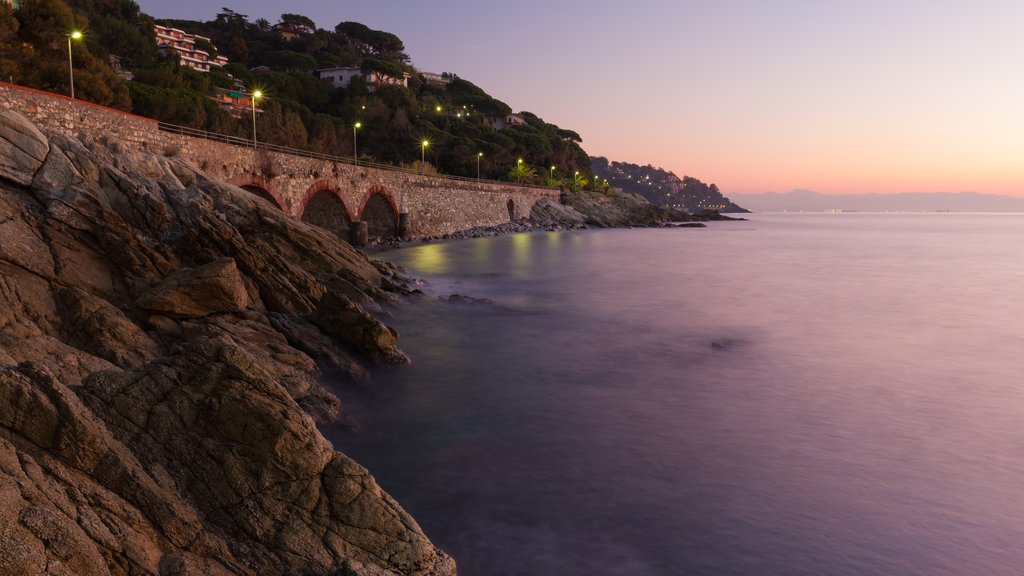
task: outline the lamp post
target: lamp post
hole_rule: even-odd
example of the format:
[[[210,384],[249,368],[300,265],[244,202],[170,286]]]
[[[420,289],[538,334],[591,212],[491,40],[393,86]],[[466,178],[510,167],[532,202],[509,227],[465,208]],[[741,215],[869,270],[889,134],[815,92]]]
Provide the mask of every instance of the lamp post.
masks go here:
[[[519,158],[517,161],[517,168],[516,172],[517,180],[517,184],[521,183],[521,179],[523,159]]]
[[[553,180],[553,173],[556,167],[557,166],[552,165],[550,168],[549,175],[549,180]]]
[[[482,152],[478,152],[477,157],[477,181],[479,182],[481,178],[480,175],[480,162],[483,155],[483,153]]]
[[[252,111],[253,133],[253,140],[254,152],[257,148],[256,121],[256,99],[262,99],[262,93],[260,90],[256,90],[251,93]]]
[[[428,140],[424,139],[421,143],[421,155],[420,174],[424,174],[425,156],[425,151],[429,144]]]
[[[72,56],[72,47],[71,40],[73,39],[78,40],[82,38],[82,33],[76,30],[67,34],[68,42],[69,64],[70,88],[70,95],[73,100],[75,97]]]
[[[357,140],[357,131],[361,126],[361,122],[356,122],[353,126],[353,134],[354,156],[354,161],[356,166],[358,166]]]

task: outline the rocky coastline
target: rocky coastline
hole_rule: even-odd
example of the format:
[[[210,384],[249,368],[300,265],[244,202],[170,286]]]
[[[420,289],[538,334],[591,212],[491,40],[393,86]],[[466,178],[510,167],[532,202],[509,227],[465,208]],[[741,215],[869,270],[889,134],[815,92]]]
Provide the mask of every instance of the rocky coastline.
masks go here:
[[[716,210],[707,210],[696,214],[656,207],[638,195],[612,191],[608,193],[578,192],[564,191],[558,202],[548,199],[541,199],[533,207],[529,217],[495,226],[477,227],[439,236],[430,236],[416,239],[378,238],[371,241],[371,249],[391,249],[426,242],[491,237],[509,234],[543,231],[558,231],[594,228],[684,228],[705,227],[705,222],[746,220],[745,218],[725,216]]]
[[[416,291],[393,265],[372,259],[330,233],[290,217],[253,194],[210,178],[181,158],[131,150],[114,139],[45,134],[17,111],[0,112],[0,543],[0,574],[151,575],[247,575],[444,576],[456,574],[455,561],[433,545],[417,524],[359,464],[333,449],[316,426],[342,418],[343,402],[321,384],[322,373],[361,383],[373,366],[408,363],[382,306]],[[692,216],[659,210],[640,198],[619,194],[565,193],[559,201],[540,201],[526,220],[446,236],[450,238],[591,227],[663,226],[673,222],[730,219],[714,213]]]
[[[16,112],[0,112],[0,543],[0,574],[148,575],[313,574],[438,576],[456,574],[454,561],[431,543],[416,523],[359,464],[331,448],[315,424],[339,419],[343,404],[320,383],[322,369],[360,381],[372,365],[407,362],[380,307],[408,290],[391,266],[374,261],[328,233],[295,220],[239,188],[211,180],[180,158],[133,152],[113,140],[45,134]]]

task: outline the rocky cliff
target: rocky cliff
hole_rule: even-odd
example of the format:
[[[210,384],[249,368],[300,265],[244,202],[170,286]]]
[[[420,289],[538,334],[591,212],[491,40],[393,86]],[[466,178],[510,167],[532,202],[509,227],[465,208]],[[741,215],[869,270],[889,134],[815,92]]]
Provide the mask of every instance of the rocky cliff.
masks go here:
[[[334,449],[318,432],[314,421],[337,419],[341,402],[319,383],[320,369],[331,368],[358,380],[367,363],[403,362],[395,332],[374,316],[402,285],[387,266],[372,261],[329,234],[291,218],[239,188],[213,181],[179,158],[126,152],[117,142],[45,135],[14,111],[0,115],[0,574],[151,575],[245,574],[454,575],[454,561],[433,546],[408,514],[382,490],[365,469]]]

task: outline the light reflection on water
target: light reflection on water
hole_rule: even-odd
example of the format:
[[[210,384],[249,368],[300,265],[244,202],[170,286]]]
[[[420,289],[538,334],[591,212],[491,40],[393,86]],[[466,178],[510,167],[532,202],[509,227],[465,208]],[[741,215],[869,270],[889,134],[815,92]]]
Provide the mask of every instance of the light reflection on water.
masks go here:
[[[1019,574],[1024,562],[1024,393],[1018,373],[1024,340],[1016,320],[1024,313],[1019,247],[1024,236],[1024,216],[935,215],[754,216],[753,222],[715,224],[705,230],[646,230],[545,233],[425,245],[384,255],[427,279],[438,296],[454,292],[493,299],[497,304],[421,304],[398,308],[394,322],[415,365],[378,373],[371,388],[341,390],[357,432],[327,431],[338,447],[362,462],[419,521],[429,536],[456,556],[463,576],[518,574],[738,575],[743,574]]]

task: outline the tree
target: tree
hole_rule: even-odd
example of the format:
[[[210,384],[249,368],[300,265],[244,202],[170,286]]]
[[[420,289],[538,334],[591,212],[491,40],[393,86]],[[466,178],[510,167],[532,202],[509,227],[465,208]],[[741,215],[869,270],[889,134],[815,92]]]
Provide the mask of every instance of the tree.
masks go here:
[[[281,15],[281,23],[289,27],[294,31],[309,34],[313,33],[316,29],[316,26],[313,20],[305,16],[287,13]]]
[[[248,16],[243,14],[238,13],[226,7],[222,7],[221,11],[216,17],[214,24],[222,30],[232,30],[240,32],[245,30],[248,25]]]
[[[14,16],[12,6],[0,1],[0,81],[21,81],[21,72],[26,62],[31,56],[31,49],[24,47],[18,39],[19,22]]]
[[[29,51],[20,53],[23,58],[20,63],[19,72],[20,81],[27,85],[42,89],[66,94],[70,92],[70,76],[68,70],[68,32],[83,29],[84,19],[77,17],[63,0],[25,0],[14,14],[18,21],[16,45],[29,46]],[[111,70],[104,60],[96,57],[90,50],[91,41],[87,34],[85,42],[75,42],[72,52],[76,92],[76,97],[100,104],[125,109],[130,108],[130,99],[124,81]]]
[[[522,161],[518,161],[508,173],[508,177],[515,180],[518,183],[525,181],[529,182],[533,180],[536,175],[536,170],[532,167]]]
[[[573,179],[572,183],[570,187],[572,191],[576,192],[581,190],[589,184],[589,180],[582,174],[576,172]]]
[[[282,69],[289,72],[308,72],[316,68],[317,63],[314,57],[309,54],[287,50],[281,50],[279,51],[268,52],[263,55],[263,64],[275,69]]]
[[[372,55],[382,59],[398,63],[405,63],[410,59],[404,52],[404,44],[396,35],[381,31],[371,29],[363,24],[355,22],[341,22],[335,28],[336,34],[354,44],[363,55]]]

